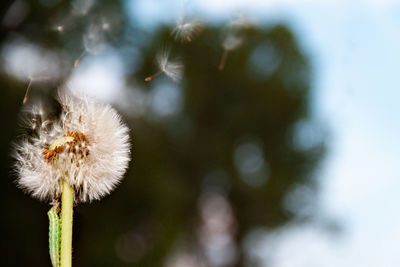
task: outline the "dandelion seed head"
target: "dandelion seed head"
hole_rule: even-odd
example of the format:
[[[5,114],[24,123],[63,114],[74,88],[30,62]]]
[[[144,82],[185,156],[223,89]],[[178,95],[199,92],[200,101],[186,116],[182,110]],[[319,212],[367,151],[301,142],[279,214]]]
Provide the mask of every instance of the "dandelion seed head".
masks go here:
[[[82,202],[96,200],[110,193],[120,182],[127,168],[130,158],[130,149],[128,129],[122,122],[120,117],[114,109],[107,105],[103,105],[83,96],[72,95],[69,91],[64,90],[59,92],[58,100],[62,108],[61,116],[45,124],[36,124],[35,133],[24,138],[16,144],[14,153],[15,163],[15,170],[18,175],[17,183],[24,190],[40,200],[50,200],[57,199],[61,193],[61,179],[65,179],[74,189],[76,202]],[[34,117],[36,121],[47,121],[47,113],[37,114],[38,106],[32,106],[30,110],[30,116]]]
[[[166,49],[161,52],[157,55],[157,62],[160,70],[164,73],[170,78],[174,81],[177,82],[181,80],[183,71],[183,64],[178,60],[170,60],[169,57],[169,50]]]

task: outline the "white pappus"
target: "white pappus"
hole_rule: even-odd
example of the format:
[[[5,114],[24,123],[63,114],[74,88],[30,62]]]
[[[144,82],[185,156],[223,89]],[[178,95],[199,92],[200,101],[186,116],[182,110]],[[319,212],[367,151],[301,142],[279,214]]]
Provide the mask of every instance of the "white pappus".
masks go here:
[[[183,68],[183,64],[178,60],[170,60],[169,57],[169,49],[163,49],[158,53],[156,58],[159,71],[156,73],[152,75],[145,78],[145,81],[148,82],[152,80],[156,77],[163,73],[174,81],[177,82],[181,80],[182,76]]]
[[[61,115],[55,119],[51,119],[39,104],[25,107],[31,119],[23,118],[34,133],[16,143],[14,149],[15,171],[18,175],[17,182],[22,189],[40,200],[55,200],[61,195],[61,178],[73,187],[76,202],[82,202],[96,200],[110,193],[120,182],[128,166],[130,159],[130,144],[127,126],[123,123],[119,115],[111,106],[101,104],[85,96],[79,95],[73,95],[70,91],[63,89],[58,92],[58,101],[61,106]]]
[[[194,36],[200,32],[202,27],[202,23],[200,21],[196,20],[189,20],[185,19],[183,16],[178,19],[175,27],[172,32],[172,35],[176,38],[174,39],[179,40],[182,42],[190,42],[192,41]]]

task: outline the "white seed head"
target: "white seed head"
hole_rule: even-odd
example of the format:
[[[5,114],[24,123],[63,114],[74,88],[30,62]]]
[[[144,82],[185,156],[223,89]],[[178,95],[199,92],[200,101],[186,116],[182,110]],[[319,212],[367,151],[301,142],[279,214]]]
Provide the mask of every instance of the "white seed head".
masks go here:
[[[176,82],[180,81],[182,77],[183,67],[182,63],[178,60],[170,60],[169,57],[169,50],[167,49],[163,49],[157,56],[157,62],[160,70],[164,73],[170,78],[174,81]]]
[[[16,159],[15,170],[18,175],[17,182],[20,187],[33,196],[41,200],[55,200],[61,195],[61,179],[65,179],[74,189],[76,202],[82,202],[96,200],[110,193],[120,182],[128,166],[130,158],[130,147],[128,129],[116,111],[108,105],[100,104],[86,97],[73,95],[68,90],[60,90],[58,100],[62,108],[62,112],[58,118],[50,120],[49,116],[44,112],[38,114],[37,110],[44,111],[38,106],[32,106],[27,115],[42,123],[36,123],[36,132],[25,138],[15,145],[14,158]],[[25,118],[25,123],[33,120],[26,119]]]

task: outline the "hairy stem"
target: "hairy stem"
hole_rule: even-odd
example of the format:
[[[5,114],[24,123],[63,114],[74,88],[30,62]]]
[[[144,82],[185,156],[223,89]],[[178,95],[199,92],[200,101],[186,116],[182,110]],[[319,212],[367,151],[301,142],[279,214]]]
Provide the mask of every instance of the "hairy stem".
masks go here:
[[[73,213],[73,189],[63,178],[62,183],[62,191],[61,214],[61,267],[71,267],[72,263],[72,235]]]

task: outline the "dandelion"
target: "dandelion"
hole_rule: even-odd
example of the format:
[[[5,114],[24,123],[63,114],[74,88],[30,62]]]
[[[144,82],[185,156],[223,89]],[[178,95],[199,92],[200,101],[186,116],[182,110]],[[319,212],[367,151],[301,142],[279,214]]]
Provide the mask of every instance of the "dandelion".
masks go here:
[[[182,63],[178,60],[174,60],[174,61],[169,59],[169,51],[170,50],[166,49],[160,52],[157,56],[157,63],[159,70],[158,72],[152,75],[145,78],[145,81],[148,82],[152,80],[156,77],[163,73],[174,81],[176,82],[180,81],[182,77],[183,67]]]
[[[127,168],[130,158],[130,149],[128,130],[115,110],[109,106],[100,104],[86,97],[72,94],[66,90],[60,90],[58,96],[58,101],[61,107],[61,113],[59,117],[52,119],[49,112],[45,112],[44,105],[26,106],[28,118],[24,118],[33,133],[15,145],[14,159],[16,159],[15,170],[18,174],[17,183],[23,190],[39,200],[56,202],[61,196],[61,258],[62,266],[70,266],[71,262],[72,232],[72,207],[73,203],[97,200],[110,193],[120,182]]]
[[[96,200],[110,193],[120,181],[129,161],[129,142],[128,129],[122,122],[115,110],[109,106],[96,103],[91,99],[81,96],[73,95],[65,89],[59,92],[58,100],[62,108],[61,118],[52,121],[42,106],[35,106],[27,107],[32,118],[28,125],[36,134],[16,145],[16,169],[19,175],[18,185],[33,196],[41,200],[53,200],[59,198],[61,191],[61,180],[66,180],[75,190],[75,202],[82,202]]]
[[[193,39],[194,35],[198,34],[201,30],[202,26],[202,22],[195,20],[189,21],[185,20],[183,16],[178,19],[175,27],[172,33],[174,36],[176,40],[180,40],[182,42],[191,42]]]

